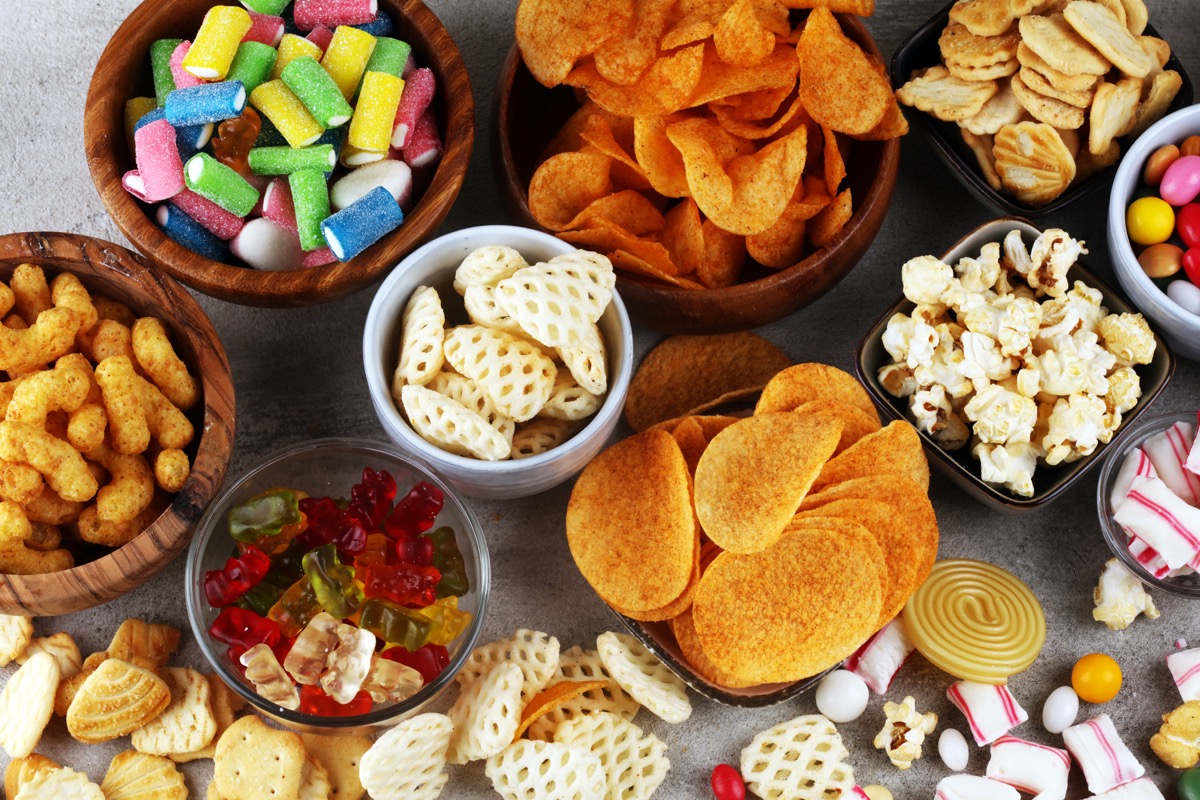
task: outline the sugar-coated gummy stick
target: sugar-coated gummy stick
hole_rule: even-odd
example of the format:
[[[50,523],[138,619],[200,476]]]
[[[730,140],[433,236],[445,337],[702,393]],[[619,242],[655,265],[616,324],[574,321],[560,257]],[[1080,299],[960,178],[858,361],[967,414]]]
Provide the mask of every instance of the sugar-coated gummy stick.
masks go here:
[[[403,223],[404,215],[399,206],[386,188],[380,186],[365,195],[351,205],[331,216],[321,223],[321,230],[330,249],[339,260],[344,262],[353,258]]]
[[[227,243],[207,230],[178,207],[171,204],[165,204],[158,207],[156,214],[157,224],[170,238],[191,251],[215,261],[223,262],[228,260],[229,252]]]
[[[302,268],[311,268],[321,266],[335,262],[337,258],[327,246],[309,252],[305,254],[301,264]]]
[[[134,169],[125,173],[122,178],[122,185],[125,190],[137,199],[141,201],[146,202],[144,183],[138,170]]]
[[[207,145],[213,133],[214,127],[212,122],[197,125],[176,127],[177,142],[181,156],[185,160],[201,150]]]
[[[166,119],[165,110],[160,108],[154,108],[147,112],[135,122],[133,130],[135,134],[139,130],[147,125],[157,121]]]
[[[315,145],[303,148],[279,147],[252,148],[249,152],[249,166],[256,175],[285,175],[301,170],[315,170],[323,173],[332,171],[338,161],[332,145]]]
[[[243,85],[236,80],[202,85],[173,91],[168,97],[165,109],[167,119],[172,125],[183,126],[217,122],[239,116],[244,109],[247,99],[247,93]]]
[[[206,153],[201,152],[189,159],[184,170],[187,188],[218,205],[238,217],[245,217],[253,210],[259,200],[259,191],[234,170]]]
[[[235,255],[256,269],[272,271],[294,269],[301,267],[304,253],[294,232],[280,226],[266,218],[256,218],[247,222],[237,237],[230,242],[230,249]]]
[[[271,79],[275,80],[280,78],[284,69],[294,60],[304,56],[308,56],[318,60],[322,58],[324,50],[316,44],[293,33],[285,33],[278,47],[278,55],[271,73]]]
[[[274,125],[292,147],[304,147],[312,144],[318,140],[324,130],[282,80],[273,80],[262,84],[253,91],[250,100],[251,104]]]
[[[248,42],[258,42],[274,48],[278,46],[285,31],[285,23],[282,17],[250,11],[251,27],[242,39],[243,43]]]
[[[291,0],[240,0],[241,4],[248,10],[264,14],[276,16],[281,15],[288,4]]]
[[[219,238],[227,241],[233,238],[243,227],[246,221],[189,189],[185,189],[171,199],[171,203],[187,213],[192,219]]]
[[[433,109],[427,109],[418,120],[413,132],[403,150],[403,160],[415,169],[421,168],[429,165],[440,159],[443,151],[442,143],[433,114]]]
[[[291,191],[299,238],[302,248],[307,252],[326,245],[322,233],[322,222],[330,215],[328,189],[323,172],[315,170],[302,170],[288,174],[289,186]]]
[[[331,28],[369,23],[375,21],[378,15],[378,0],[296,0],[293,9],[295,23],[300,30],[308,31],[319,25]]]
[[[375,46],[366,67],[366,72],[383,72],[399,77],[403,75],[405,66],[411,54],[411,46],[406,42],[397,39],[386,37],[377,37]]]
[[[175,130],[165,119],[160,119],[139,128],[135,133],[135,145],[137,169],[144,185],[144,196],[149,203],[168,199],[184,189],[183,167],[178,148]]]
[[[384,11],[380,11],[374,20],[366,23],[356,24],[353,27],[377,37],[386,36],[390,36],[394,30],[393,22],[390,16]]]
[[[318,123],[327,129],[340,126],[350,120],[355,111],[342,95],[338,86],[315,58],[304,56],[294,60],[283,70],[281,78],[303,104]]]
[[[262,216],[282,227],[295,232],[298,228],[288,178],[284,176],[273,179],[263,192],[262,209]]]
[[[176,89],[188,88],[203,84],[201,79],[187,71],[183,66],[183,62],[190,51],[192,44],[189,40],[183,40],[176,48],[170,59],[170,68]]]
[[[150,46],[150,55],[153,80],[157,105],[161,107],[165,105],[167,95],[176,88],[175,82],[171,70],[170,62],[175,49],[182,43],[183,39],[160,39],[153,42]]]
[[[127,144],[130,154],[134,154],[134,134],[137,123],[143,116],[157,108],[157,100],[152,97],[134,97],[126,101],[124,112],[124,121]]]
[[[387,157],[387,153],[373,150],[364,150],[355,147],[346,142],[343,146],[340,152],[340,162],[345,166],[352,169],[382,160]]]
[[[348,206],[370,191],[380,186],[384,186],[403,209],[407,206],[411,198],[413,182],[411,168],[402,161],[386,159],[354,169],[330,186],[330,196],[332,208],[339,210]]]
[[[403,148],[414,131],[418,121],[432,102],[436,92],[436,78],[429,68],[419,68],[412,71],[406,78],[405,86],[395,118],[391,141],[392,147]]]
[[[244,41],[240,45],[227,74],[227,80],[241,82],[247,92],[251,92],[268,79],[277,58],[277,51],[272,47],[260,42]]]
[[[350,145],[362,150],[386,152],[389,148],[394,122],[405,81],[397,76],[380,72],[367,72],[364,77],[362,87],[347,139]]]
[[[220,80],[224,78],[243,38],[250,30],[253,23],[247,10],[239,6],[217,5],[207,11],[183,64],[184,69],[199,78],[206,80]]]
[[[330,44],[321,60],[321,64],[335,81],[347,101],[353,97],[372,54],[375,42],[375,37],[351,27],[342,25],[336,29]]]
[[[325,26],[317,26],[305,36],[306,40],[320,47],[322,53],[328,48],[333,36],[333,31]]]

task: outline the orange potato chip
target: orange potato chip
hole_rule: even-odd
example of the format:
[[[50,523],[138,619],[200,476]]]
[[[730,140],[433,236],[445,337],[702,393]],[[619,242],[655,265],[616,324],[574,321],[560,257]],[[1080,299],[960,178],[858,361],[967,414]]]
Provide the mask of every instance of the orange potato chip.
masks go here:
[[[744,240],[748,255],[763,266],[776,269],[784,269],[797,263],[802,259],[806,246],[806,219],[807,207],[797,202],[790,202],[773,225],[765,231],[747,236]]]
[[[656,274],[675,275],[677,271],[666,248],[656,241],[640,238],[608,218],[596,217],[590,227],[560,232],[559,239],[601,252],[622,250],[652,266]]]
[[[841,421],[826,417],[805,417],[789,413],[755,414],[734,424],[714,436],[697,465],[694,484],[696,514],[706,535],[726,551],[743,554],[759,552],[769,547],[779,539],[809,489],[838,444],[842,427]]]
[[[665,430],[669,432],[686,419],[695,418],[709,440],[726,427],[741,418],[727,415],[713,415],[698,413],[684,415],[657,423],[647,430]]]
[[[665,272],[649,262],[623,250],[616,250],[608,254],[614,268],[639,276],[658,280],[680,288],[691,290],[701,290],[706,288],[703,284],[687,278]]]
[[[775,34],[764,27],[751,0],[736,0],[721,18],[713,33],[713,41],[718,57],[725,63],[740,67],[754,67],[771,54],[775,46]]]
[[[610,157],[593,153],[561,153],[542,163],[536,170],[530,183],[528,201],[530,212],[538,223],[549,229],[559,232],[593,202],[610,194],[612,189],[610,178]]]
[[[796,84],[794,82],[767,89],[751,91],[713,100],[708,105],[709,109],[722,108],[732,109],[740,119],[747,121],[763,120],[775,116],[786,101],[796,89]]]
[[[519,725],[513,737],[514,742],[520,739],[532,723],[559,707],[567,701],[591,691],[605,688],[609,683],[605,680],[590,680],[586,681],[561,681],[548,687],[531,698],[522,712]]]
[[[745,260],[746,252],[745,241],[743,237],[727,232],[711,220],[705,220],[702,226],[702,233],[704,241],[704,253],[701,262],[697,265],[696,274],[702,284],[709,288],[729,286],[735,283]]]
[[[552,87],[564,82],[577,60],[591,53],[610,38],[625,35],[633,19],[633,0],[523,0],[518,5],[515,22],[515,36],[526,65],[535,78],[545,86]]]
[[[923,491],[928,491],[930,473],[926,457],[918,434],[911,424],[902,420],[896,420],[880,430],[864,437],[828,462],[813,485],[813,491],[851,479],[869,475],[894,475],[907,478],[918,484]]]
[[[708,444],[708,439],[695,416],[686,418],[671,431],[672,436],[680,448],[690,472],[694,473],[697,464]]]
[[[877,413],[873,411],[869,412],[857,406],[829,400],[814,400],[802,404],[794,410],[797,414],[827,416],[839,419],[843,424],[842,436],[834,453],[836,455],[851,446],[863,437],[880,430],[882,426]]]
[[[625,404],[625,418],[634,431],[646,430],[657,423],[691,414],[694,409],[736,390],[757,391],[791,362],[788,356],[772,343],[751,332],[704,336],[686,335],[668,337],[646,354],[630,383]]]
[[[846,13],[861,16],[871,16],[874,11],[874,0],[782,0],[783,4],[789,8],[804,9],[810,9],[818,7],[823,7],[835,13]]]
[[[634,84],[653,62],[658,54],[658,44],[673,6],[673,0],[640,0],[635,5],[633,19],[629,35],[610,39],[599,47],[594,54],[597,71],[604,78],[616,84],[628,86]]]
[[[755,414],[779,411],[793,411],[805,403],[814,400],[825,400],[857,406],[869,414],[877,415],[874,404],[858,380],[848,373],[834,367],[817,363],[803,363],[784,369],[768,382],[755,409]]]
[[[679,21],[664,34],[660,41],[659,45],[662,50],[672,50],[676,48],[701,42],[713,35],[716,26],[711,19],[689,16]]]
[[[604,220],[634,235],[640,235],[660,231],[664,225],[664,217],[653,204],[644,195],[632,190],[624,190],[598,199],[592,202],[572,220],[564,226],[564,230],[572,230],[592,227],[600,220]]]
[[[664,431],[645,431],[611,446],[588,464],[577,480],[571,494],[566,515],[566,533],[572,556],[585,579],[608,604],[624,609],[658,609],[681,597],[694,572],[697,533],[691,499],[689,472],[681,452],[671,435]]]
[[[689,192],[683,157],[667,135],[668,125],[683,118],[668,116],[638,117],[634,118],[634,150],[636,159],[654,190],[665,197],[687,197]]]
[[[690,609],[670,620],[670,626],[685,660],[702,678],[712,684],[729,688],[743,688],[754,685],[752,682],[740,681],[724,673],[715,666],[704,652],[695,628],[691,610]]]
[[[613,113],[629,116],[652,116],[666,114],[686,108],[693,104],[689,100],[699,84],[704,60],[704,48],[699,44],[658,58],[633,86],[622,86],[605,79],[597,70],[594,61],[583,61],[568,74],[563,83],[586,90],[590,98],[601,107]]]
[[[847,175],[845,164],[835,133],[832,129],[822,126],[824,145],[823,151],[824,155],[824,179],[830,197],[837,195],[838,188]]]
[[[759,22],[765,29],[780,37],[787,37],[791,33],[789,9],[780,0],[757,0],[754,5]]]
[[[801,99],[796,95],[783,113],[764,125],[756,124],[756,121],[741,119],[738,107],[718,106],[709,106],[726,131],[742,138],[753,140],[768,138],[780,134],[786,135],[807,120]]]
[[[707,44],[703,45],[703,80],[699,82],[686,107],[697,106],[725,97],[760,90],[795,86],[800,66],[796,57],[796,51],[788,45],[777,43],[771,53],[759,63],[752,67],[739,67],[726,64],[717,54],[715,45]]]
[[[853,135],[853,138],[864,140],[885,140],[899,137],[907,133],[909,129],[907,121],[898,102],[893,94],[883,117],[879,123],[870,131],[864,134]],[[869,59],[872,66],[886,83],[890,80],[885,66],[871,55]]]
[[[693,200],[689,198],[677,204],[664,215],[664,223],[659,235],[660,241],[670,255],[671,260],[681,276],[694,273],[706,256],[704,234],[698,208]]]
[[[808,226],[808,236],[814,247],[820,248],[829,244],[840,232],[852,216],[852,209],[851,188],[846,188],[830,203],[813,216]]]
[[[594,115],[587,122],[580,135],[581,140],[590,146],[587,151],[593,150],[608,156],[616,163],[611,165],[613,183],[624,187],[645,190],[651,187],[644,170],[615,137],[611,124],[605,117]]]
[[[720,176],[695,176],[688,161],[689,186],[700,209],[714,224],[727,232],[744,235],[759,233],[769,228],[782,214],[800,182],[807,155],[807,127],[801,126],[785,136],[767,144],[753,154],[736,158],[727,166],[728,195]],[[718,192],[708,192],[710,182],[719,186]]]
[[[743,389],[727,392],[712,400],[690,409],[689,414],[694,415],[705,416],[712,410],[754,399],[761,391],[761,387],[748,387]],[[746,413],[737,417],[729,417],[735,419],[750,415]]]
[[[638,611],[625,610],[614,606],[614,610],[633,619],[645,622],[662,622],[672,619],[690,608],[693,601],[695,591],[701,577],[700,562],[699,530],[697,525],[697,533],[695,543],[692,574],[684,591],[674,600],[664,606],[654,609]]]
[[[800,67],[800,94],[811,117],[822,125],[843,133],[864,134],[875,128],[883,118],[893,100],[890,85],[874,68],[871,61],[861,48],[844,34],[828,8],[818,7],[810,13],[797,49]]]
[[[620,142],[619,130],[628,129],[628,139],[632,142],[632,120],[611,114],[585,98],[581,105],[563,125],[537,159],[539,164],[553,156],[565,152],[578,152],[587,144],[582,137],[583,131],[587,129],[593,118],[599,118],[605,120]]]

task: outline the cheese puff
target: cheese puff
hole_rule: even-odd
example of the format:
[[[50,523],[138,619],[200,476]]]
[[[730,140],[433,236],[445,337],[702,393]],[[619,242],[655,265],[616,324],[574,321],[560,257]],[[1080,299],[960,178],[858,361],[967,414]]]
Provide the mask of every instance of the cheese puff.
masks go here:
[[[61,571],[74,567],[74,559],[69,550],[61,549],[42,552],[30,548],[21,543],[0,544],[0,574],[15,574],[19,575],[42,574]]]
[[[62,411],[53,411],[48,413],[43,427],[45,431],[49,433],[56,438],[64,442],[68,442],[68,437],[67,432],[69,424],[69,417],[67,413]]]
[[[181,409],[191,408],[198,400],[200,393],[199,384],[176,353],[168,338],[166,330],[161,321],[151,316],[137,320],[132,329],[132,343],[137,361],[146,372],[149,378],[169,400]]]
[[[25,464],[16,463],[0,460],[0,499],[12,501],[22,505],[32,500],[40,494],[44,485],[41,474],[35,469]]]
[[[154,469],[155,479],[159,487],[168,492],[180,492],[190,473],[190,465],[188,457],[182,450],[172,448],[163,450],[154,457]]]
[[[38,315],[33,325],[25,329],[14,329],[7,326],[0,327],[0,369],[8,371],[10,375],[24,373],[38,366],[47,364],[70,352],[74,345],[78,324],[76,312],[66,308],[51,308]]]
[[[181,449],[191,442],[194,436],[194,427],[188,419],[155,385],[138,377],[137,381],[142,391],[142,407],[145,413],[147,425],[158,446],[164,449]]]
[[[18,386],[25,380],[24,375],[5,382],[0,382],[0,420],[6,418],[7,414],[7,408]]]
[[[14,294],[16,311],[24,320],[34,320],[44,311],[51,309],[54,305],[44,272],[41,268],[30,264],[23,264],[16,267],[10,280],[10,287]]]
[[[83,502],[65,500],[46,485],[39,494],[24,505],[24,511],[31,522],[40,524],[59,525],[68,523],[77,519],[83,508]]]
[[[121,454],[106,444],[87,454],[89,458],[102,464],[112,477],[109,484],[100,488],[96,496],[97,513],[102,521],[124,523],[134,519],[148,507],[153,499],[155,486],[153,470],[141,454]]]
[[[120,355],[129,357],[138,370],[132,346],[130,329],[119,321],[105,319],[101,319],[94,327],[79,337],[79,347],[93,362],[98,363],[111,356]]]
[[[89,366],[88,375],[88,393],[83,403],[76,409],[70,413],[67,431],[67,438],[78,450],[85,452],[99,447],[103,442],[107,426],[107,416],[103,401],[102,395],[93,373]]]
[[[56,276],[51,283],[50,287],[51,299],[55,307],[67,308],[78,314],[77,325],[79,331],[88,331],[95,326],[99,318],[98,313],[87,290],[75,275],[63,272]]]
[[[113,523],[101,519],[96,504],[85,507],[74,527],[80,538],[86,542],[112,547],[120,547],[136,537],[159,517],[169,504],[169,499],[160,493],[155,493],[154,498],[150,505],[133,519],[124,523]]]
[[[123,356],[110,356],[101,361],[95,369],[95,377],[100,389],[110,428],[110,436],[113,449],[120,453],[129,454],[140,453],[146,450],[150,440],[150,433],[142,400],[143,393],[129,357]]]
[[[56,525],[41,523],[31,522],[31,535],[24,543],[28,548],[44,552],[58,549],[62,543],[62,534],[60,528]]]
[[[83,404],[90,388],[92,369],[83,354],[73,353],[60,358],[53,369],[42,371],[27,377],[15,391],[7,408],[6,419],[37,426],[44,426],[49,412],[55,410],[73,412]]]
[[[0,281],[0,317],[7,316],[12,310],[15,304],[15,296],[12,290],[5,284]]]
[[[14,312],[9,314],[3,318],[3,325],[8,328],[14,330],[26,330],[29,326],[24,319],[19,314]]]
[[[32,527],[21,506],[13,502],[5,500],[0,502],[0,546],[24,543],[32,535]]]
[[[137,318],[133,311],[125,304],[97,294],[91,298],[100,320],[111,320],[117,322],[130,329],[135,323]]]
[[[98,485],[79,452],[68,443],[37,427],[6,420],[0,423],[0,459],[27,464],[40,472],[53,491],[68,501],[87,501],[97,494]]]

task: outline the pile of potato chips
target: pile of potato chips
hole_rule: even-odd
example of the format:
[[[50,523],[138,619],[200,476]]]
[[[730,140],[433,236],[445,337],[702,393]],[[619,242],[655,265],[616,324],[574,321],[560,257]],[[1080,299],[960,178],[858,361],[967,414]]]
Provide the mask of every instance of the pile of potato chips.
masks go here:
[[[619,612],[641,622],[668,622],[683,655],[700,678],[728,689],[795,681],[820,672],[847,657],[896,614],[928,574],[936,558],[939,530],[928,495],[929,470],[917,432],[904,420],[882,426],[869,396],[855,378],[830,366],[809,363],[786,368],[769,381],[750,417],[692,415],[660,422],[606,450],[583,471],[572,493],[567,512],[567,539],[578,568],[602,599]]]
[[[831,10],[870,15],[874,0],[619,0],[600,6],[592,0],[521,0],[516,19],[516,38],[529,71],[545,86],[570,85],[585,97],[581,106],[543,152],[529,188],[529,210],[537,221],[569,242],[606,253],[618,269],[637,277],[689,289],[721,288],[737,283],[748,257],[771,270],[788,267],[832,241],[854,214],[850,187],[843,188],[853,139],[880,140],[901,136],[908,128],[880,64],[845,34]],[[817,6],[797,26],[789,8]]]

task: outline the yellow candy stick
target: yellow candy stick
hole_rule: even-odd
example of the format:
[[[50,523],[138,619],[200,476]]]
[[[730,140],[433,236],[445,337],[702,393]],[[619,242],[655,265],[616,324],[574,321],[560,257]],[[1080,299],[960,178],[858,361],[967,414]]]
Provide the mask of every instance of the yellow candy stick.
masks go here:
[[[310,56],[319,61],[322,57],[323,53],[320,47],[304,38],[294,34],[288,33],[283,36],[277,49],[278,53],[277,58],[271,72],[271,80],[279,79],[285,67],[292,61],[303,56]]]
[[[375,45],[375,37],[358,29],[347,26],[338,26],[320,63],[331,76],[347,100],[351,99],[362,77]]]
[[[368,71],[364,76],[356,109],[350,124],[348,139],[350,146],[366,151],[377,152],[386,152],[389,147],[396,114],[405,82],[400,78],[387,73]]]
[[[207,12],[193,43],[182,63],[183,69],[196,77],[206,80],[220,80],[225,77],[242,39],[251,28],[252,21],[247,11],[239,6],[215,6]]]
[[[273,80],[262,84],[250,94],[250,103],[271,121],[287,141],[290,146],[295,148],[308,146],[316,141],[324,131],[320,124],[314,119],[301,102],[281,80]]]

